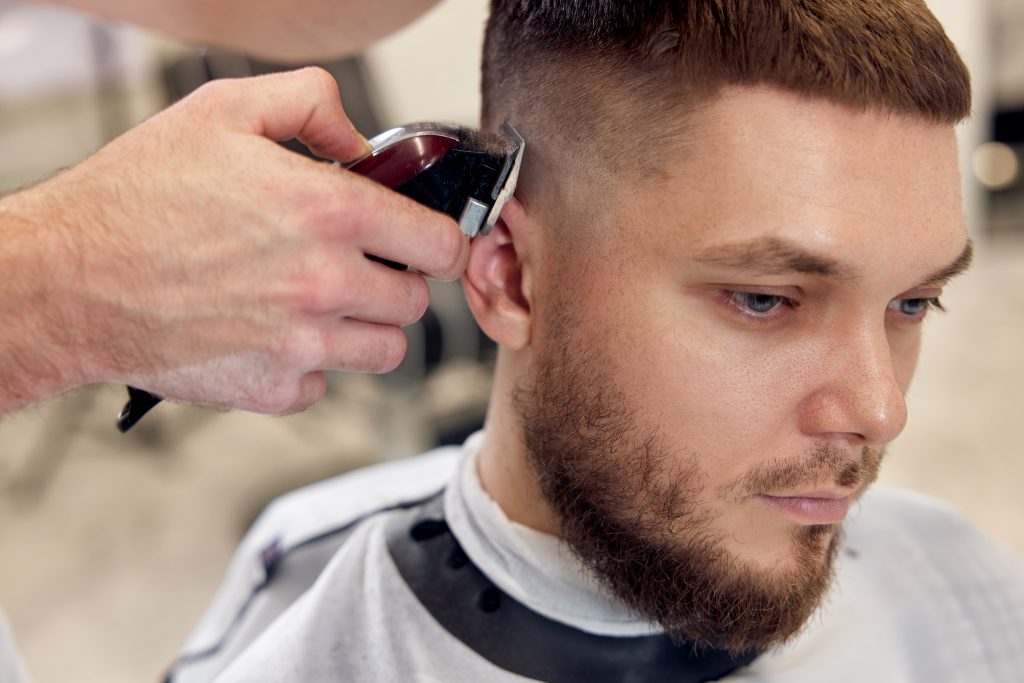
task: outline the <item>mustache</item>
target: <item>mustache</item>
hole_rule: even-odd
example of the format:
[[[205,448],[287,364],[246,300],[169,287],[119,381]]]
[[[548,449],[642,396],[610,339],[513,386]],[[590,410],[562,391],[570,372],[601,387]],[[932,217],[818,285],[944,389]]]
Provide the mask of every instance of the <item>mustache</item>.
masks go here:
[[[763,463],[724,487],[722,493],[770,494],[776,492],[804,488],[812,488],[825,484],[833,484],[842,488],[858,487],[864,488],[876,479],[885,453],[884,449],[875,449],[864,445],[857,459],[851,459],[848,452],[834,445],[822,444],[813,451],[796,459],[778,459]]]

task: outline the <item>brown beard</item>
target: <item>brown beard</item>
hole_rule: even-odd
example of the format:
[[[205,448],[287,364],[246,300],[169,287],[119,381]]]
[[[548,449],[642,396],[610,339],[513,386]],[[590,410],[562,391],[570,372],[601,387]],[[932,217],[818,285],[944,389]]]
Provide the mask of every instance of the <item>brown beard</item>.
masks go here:
[[[724,537],[710,528],[714,513],[699,507],[707,499],[703,477],[694,459],[669,452],[655,430],[642,430],[626,396],[615,386],[600,358],[565,332],[573,326],[558,323],[537,356],[540,360],[528,385],[517,386],[512,401],[521,420],[527,457],[542,493],[558,517],[561,538],[610,590],[635,612],[660,624],[675,641],[739,652],[781,644],[798,633],[820,603],[830,583],[839,542],[839,525],[799,526],[792,537],[795,562],[784,568],[761,571],[728,553]],[[738,491],[771,492],[778,487],[832,480],[846,486],[869,482],[876,476],[881,455],[865,448],[860,463],[852,463],[836,451],[825,447],[796,461],[768,462],[728,487],[717,490],[720,498]]]

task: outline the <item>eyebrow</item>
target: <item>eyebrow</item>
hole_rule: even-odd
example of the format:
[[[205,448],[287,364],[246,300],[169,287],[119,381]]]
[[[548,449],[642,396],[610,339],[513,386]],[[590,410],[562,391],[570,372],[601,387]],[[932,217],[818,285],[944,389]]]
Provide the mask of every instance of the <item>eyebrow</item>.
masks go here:
[[[917,287],[938,287],[946,284],[955,277],[961,274],[968,269],[972,262],[974,253],[972,240],[968,239],[960,255],[950,264],[930,275],[921,282]]]
[[[763,237],[747,241],[727,244],[704,249],[696,254],[695,259],[709,265],[731,269],[752,271],[766,275],[784,274],[793,272],[810,274],[839,279],[852,279],[852,274],[835,259],[811,253],[791,242],[777,237]]]
[[[694,256],[698,261],[711,265],[730,269],[752,271],[766,276],[796,272],[837,279],[855,279],[854,273],[835,259],[810,252],[794,243],[778,237],[763,237],[745,241],[706,248]],[[943,285],[969,268],[973,258],[973,242],[968,239],[961,253],[948,265],[926,277],[917,287],[934,287]]]

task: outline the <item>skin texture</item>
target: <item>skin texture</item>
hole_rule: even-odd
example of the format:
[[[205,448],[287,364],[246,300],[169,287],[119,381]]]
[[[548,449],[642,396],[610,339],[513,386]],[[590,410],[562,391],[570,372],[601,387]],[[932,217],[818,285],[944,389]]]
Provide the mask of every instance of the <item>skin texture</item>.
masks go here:
[[[250,2],[243,0],[178,0],[171,2],[160,0],[51,0],[55,4],[87,12],[109,20],[128,22],[193,42],[238,51],[248,55],[289,62],[299,62],[340,57],[358,52],[376,40],[406,25],[436,4],[438,0],[389,0],[385,3],[362,0],[306,0],[300,3],[277,0]]]
[[[177,400],[270,413],[292,412],[311,405],[324,394],[324,369],[384,372],[396,367],[406,351],[401,327],[417,320],[427,308],[428,292],[424,275],[451,280],[461,275],[468,258],[468,242],[453,221],[353,173],[287,152],[272,141],[298,137],[324,158],[347,162],[369,149],[343,113],[336,84],[327,72],[313,68],[240,81],[215,81],[113,142],[87,161],[43,184],[0,201],[0,268],[15,275],[0,282],[0,298],[7,323],[0,330],[0,414],[82,384],[102,381],[125,383]],[[407,264],[420,272],[400,272],[366,259],[366,253]]]
[[[771,625],[745,640],[719,621],[733,612],[704,611],[708,629],[687,628],[687,613],[662,609],[693,576],[665,574],[693,570],[687,554],[709,557],[718,586],[742,602],[744,587],[764,586],[814,607],[824,589],[839,524],[801,517],[777,504],[780,498],[835,496],[853,500],[874,477],[883,447],[901,432],[907,416],[904,398],[918,357],[925,300],[939,297],[952,263],[963,267],[966,239],[961,212],[953,128],[875,111],[860,111],[767,88],[734,87],[696,114],[685,152],[668,156],[657,179],[590,188],[592,212],[578,225],[557,225],[558,206],[513,202],[497,231],[474,243],[464,288],[481,327],[500,344],[497,374],[480,462],[482,484],[512,520],[564,538],[626,602],[678,635],[737,649],[783,641],[804,622]],[[618,531],[633,536],[618,550],[608,538]],[[602,571],[617,559],[635,571]],[[676,557],[676,564],[650,564],[654,557]]]

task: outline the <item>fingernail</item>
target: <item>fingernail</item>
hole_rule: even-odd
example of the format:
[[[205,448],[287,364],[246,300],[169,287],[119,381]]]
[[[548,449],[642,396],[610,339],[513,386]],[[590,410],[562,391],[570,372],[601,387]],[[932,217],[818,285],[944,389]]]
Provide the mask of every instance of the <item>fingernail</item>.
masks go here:
[[[357,131],[355,131],[356,135],[362,143],[363,148],[362,153],[364,155],[369,154],[372,150],[372,146],[368,140],[360,133]]]

